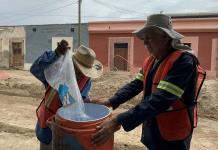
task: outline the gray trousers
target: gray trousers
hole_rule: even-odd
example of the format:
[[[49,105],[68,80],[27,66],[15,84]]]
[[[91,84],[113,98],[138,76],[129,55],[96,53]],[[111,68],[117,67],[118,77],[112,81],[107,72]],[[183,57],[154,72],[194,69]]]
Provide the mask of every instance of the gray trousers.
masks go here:
[[[49,145],[48,145],[41,142],[40,143],[40,150],[52,150],[52,143],[51,141]]]

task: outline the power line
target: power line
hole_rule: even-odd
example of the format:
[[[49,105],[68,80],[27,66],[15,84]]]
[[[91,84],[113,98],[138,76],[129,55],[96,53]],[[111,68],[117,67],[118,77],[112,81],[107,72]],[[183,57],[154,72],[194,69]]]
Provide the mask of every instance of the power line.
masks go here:
[[[43,8],[45,8],[54,4],[56,4],[56,2],[54,2],[59,0],[49,0],[49,1],[42,3],[41,3],[38,5],[33,5],[37,7],[34,7],[28,6],[26,10],[25,8],[11,12],[8,12],[0,13],[1,16],[14,16],[14,15],[26,13],[27,11],[30,12],[38,11],[42,9]],[[65,1],[61,1],[64,2],[70,1],[72,0],[67,0]],[[55,1],[52,3],[50,2]],[[49,4],[51,5],[48,5]],[[2,21],[2,18],[1,19]]]
[[[78,0],[77,2],[73,2],[60,7],[59,7],[45,11],[41,12],[40,14],[51,12],[64,8],[78,3]],[[29,18],[32,17],[37,16],[35,15],[28,15],[28,16],[21,18],[13,20],[8,22],[6,20],[6,23],[11,23],[11,22],[24,20]]]
[[[80,16],[83,18],[110,18],[125,19],[131,19],[144,17],[146,15],[139,15],[132,17],[128,17],[122,18],[115,16],[91,16],[87,15],[89,16],[85,15]],[[31,17],[39,17],[37,16],[44,17],[49,17],[47,16],[54,17],[79,17],[76,15],[69,15],[59,14],[55,15],[49,14],[45,14],[39,15],[41,14],[37,15],[39,14],[21,14],[24,15],[31,15]]]
[[[108,8],[108,7],[112,9],[116,10],[122,13],[126,12],[124,13],[127,14],[134,13],[137,14],[144,14],[142,12],[138,12],[134,10],[131,10],[116,6],[109,3],[101,2],[103,1],[93,0],[95,2],[103,6]]]
[[[13,15],[18,12],[18,13],[23,12],[36,10],[34,9],[40,9],[44,7],[45,5],[48,6],[46,5],[52,2],[50,1],[58,1],[56,0],[49,0],[49,1],[41,3],[37,5],[35,6],[37,7],[28,6],[28,7],[16,10],[15,10],[12,12],[10,11],[2,13],[1,11],[0,15],[11,15],[12,14]],[[24,10],[25,8],[25,11]]]
[[[83,15],[80,17],[85,18],[89,20],[92,19],[92,20],[95,19],[104,19],[108,20],[109,19],[114,20],[118,19],[121,20],[136,19],[141,19],[145,17],[144,15],[139,16],[129,17],[122,18],[115,16],[89,16]],[[76,15],[67,15],[61,14],[57,15],[59,14],[55,15],[51,15],[47,14],[49,15],[44,14],[40,15],[35,14],[31,14],[31,17],[40,17],[38,16],[43,17],[49,17],[47,16],[52,17],[66,17],[70,18],[71,21],[73,19],[76,23],[77,19],[76,17],[79,17]]]
[[[106,7],[111,6],[109,7],[113,9],[120,10],[123,14],[125,10],[126,13],[124,14],[129,14],[131,13],[129,12],[135,13],[139,14],[138,15],[133,17],[128,17],[122,18],[115,16],[109,17],[111,16],[82,16],[83,18],[100,19],[98,18],[109,19],[107,18],[114,19],[122,19],[120,20],[129,19],[135,19],[140,18],[145,16],[143,15],[142,14],[142,13],[134,11],[135,10],[129,10],[118,7],[107,3],[96,1],[98,0],[93,0],[93,1],[98,3]],[[16,18],[12,19],[10,19],[5,23],[9,23],[17,21],[21,21],[27,19],[31,17],[44,16],[49,16],[53,17],[51,16],[58,17],[56,16],[65,17],[79,17],[76,15],[77,16],[69,15],[61,15],[63,14],[57,15],[47,15],[42,13],[46,13],[51,12],[58,10],[78,3],[78,0],[77,2],[73,2],[65,5],[63,6],[58,7],[41,12],[39,14],[23,13],[19,13],[15,15],[26,15],[26,16],[21,18],[15,19]],[[34,7],[37,8],[41,8],[39,7]],[[48,3],[43,3],[45,4],[49,3],[47,2]],[[142,15],[139,15],[140,13]]]
[[[10,20],[14,21],[12,20],[16,18],[13,18],[19,15],[21,15],[28,16],[32,14],[27,12],[26,14],[26,11],[22,11],[17,13],[15,12],[11,13],[13,14],[8,13],[4,14],[6,13],[1,14],[3,13],[0,13],[0,17],[2,15],[6,17],[1,17],[1,22],[3,22],[5,20]],[[45,8],[49,6],[46,4],[51,3],[51,1],[55,1],[54,0],[50,0],[50,1],[47,1],[47,3],[43,3],[43,5],[39,5],[36,7],[31,8],[30,12],[35,12],[33,11],[41,10],[41,8]],[[63,1],[65,2],[70,1],[72,0],[66,0],[68,1]],[[55,2],[51,4],[57,4]],[[55,0],[56,1],[58,0]],[[22,13],[23,12],[25,13]],[[9,17],[11,18],[8,18]]]

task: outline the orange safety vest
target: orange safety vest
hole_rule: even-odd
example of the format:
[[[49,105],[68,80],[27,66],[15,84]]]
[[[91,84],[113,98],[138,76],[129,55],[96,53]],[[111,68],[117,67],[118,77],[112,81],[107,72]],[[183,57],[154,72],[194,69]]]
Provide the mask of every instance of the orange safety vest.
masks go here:
[[[164,139],[168,141],[172,141],[183,140],[192,134],[193,128],[197,126],[197,99],[201,88],[203,83],[206,76],[206,73],[199,64],[196,57],[194,56],[196,58],[197,64],[197,76],[195,92],[195,97],[194,101],[195,105],[191,108],[186,106],[183,102],[187,100],[183,97],[179,99],[174,102],[171,106],[171,110],[168,110],[157,115],[156,118],[159,130],[162,137]],[[154,78],[152,84],[152,93],[155,93],[157,91],[157,87],[160,81],[164,79],[172,67],[175,61],[181,56],[184,51],[180,50],[176,50],[163,60],[159,66],[154,76]],[[156,59],[152,56],[151,56],[146,59],[145,59],[143,68],[144,78],[144,88],[146,88],[146,80],[148,73],[150,70],[155,60]],[[146,89],[143,90],[146,91]]]
[[[37,116],[40,128],[46,128],[47,126],[46,122],[51,116],[55,115],[57,110],[62,106],[61,102],[60,102],[58,93],[55,89],[50,86],[48,86],[48,88],[46,90],[45,95],[39,106],[36,111]],[[87,82],[90,78],[84,76],[78,81],[77,81],[80,91],[84,88]]]

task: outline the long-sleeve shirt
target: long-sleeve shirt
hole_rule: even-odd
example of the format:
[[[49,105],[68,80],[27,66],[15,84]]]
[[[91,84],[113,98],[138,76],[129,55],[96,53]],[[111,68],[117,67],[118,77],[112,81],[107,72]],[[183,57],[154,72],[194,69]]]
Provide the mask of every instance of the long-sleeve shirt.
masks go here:
[[[39,80],[44,84],[44,85],[46,89],[48,85],[48,81],[47,83],[44,73],[44,70],[47,68],[59,58],[55,51],[47,51],[44,53],[37,59],[35,61],[32,65],[30,69],[30,72]],[[90,79],[89,81],[82,91],[81,90],[81,94],[83,98],[83,99],[87,98],[90,90],[91,88],[92,83]]]
[[[49,87],[48,86],[48,82],[47,82],[44,74],[44,70],[50,66],[53,63],[58,60],[59,57],[58,56],[55,51],[47,51],[44,53],[37,59],[35,61],[31,67],[30,72],[38,79],[44,84],[45,88]],[[48,144],[49,144],[52,138],[52,133],[50,129],[51,128],[40,128],[38,121],[36,125],[36,130],[35,130],[37,138],[42,142]],[[86,84],[82,91],[80,91],[83,98],[84,99],[88,98],[89,94],[92,84],[91,80],[89,80]]]
[[[190,139],[178,142],[173,144],[168,144],[171,142],[164,141],[161,137],[157,125],[155,118],[158,114],[166,110],[171,106],[173,102],[179,98],[175,95],[165,90],[158,88],[156,92],[152,94],[152,84],[153,78],[157,69],[161,62],[160,61],[154,64],[147,77],[146,90],[144,93],[144,97],[141,102],[131,109],[119,115],[118,116],[118,122],[121,124],[125,131],[130,131],[144,122],[143,126],[142,141],[150,150],[157,150],[164,149],[171,150],[175,149],[188,150]],[[171,69],[168,73],[164,80],[173,84],[179,87],[184,90],[184,94],[188,100],[186,103],[187,106],[190,106],[194,104],[195,85],[196,75],[196,63],[191,55],[187,53],[185,53],[176,61]],[[111,98],[109,100],[113,108],[117,107],[121,104],[127,101],[136,95],[140,93],[143,89],[143,81],[136,79],[131,82],[122,88]],[[146,123],[148,120],[151,125],[147,127]]]

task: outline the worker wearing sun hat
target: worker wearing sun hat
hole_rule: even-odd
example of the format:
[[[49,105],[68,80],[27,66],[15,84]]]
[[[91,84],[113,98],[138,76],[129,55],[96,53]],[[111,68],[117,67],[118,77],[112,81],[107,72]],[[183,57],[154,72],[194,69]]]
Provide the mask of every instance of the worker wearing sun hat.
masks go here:
[[[95,78],[96,78],[102,75],[103,71],[103,67],[101,63],[101,62],[96,59],[96,55],[94,51],[92,49],[82,45],[82,46],[79,47],[73,55],[73,61],[74,61],[76,65],[83,74],[88,77]]]
[[[193,55],[184,51],[190,49],[189,47],[181,43],[181,39],[185,36],[175,31],[172,27],[172,21],[171,17],[163,14],[153,14],[148,17],[144,27],[134,32],[137,37],[143,41],[146,48],[150,54],[150,56],[146,57],[141,69],[134,80],[124,86],[116,92],[113,96],[102,102],[103,101],[95,102],[109,106],[115,109],[132,98],[137,95],[142,91],[144,92],[144,96],[141,101],[132,108],[127,111],[114,116],[97,127],[99,131],[92,136],[93,144],[98,145],[105,143],[119,128],[121,125],[126,132],[131,131],[143,123],[141,141],[149,150],[189,150],[192,136],[193,127],[196,126],[196,102],[200,89],[202,84],[205,77],[205,72],[199,65],[197,58]]]
[[[133,32],[139,39],[144,40],[144,36],[148,31],[158,29],[163,31],[172,39],[171,46],[176,49],[190,50],[191,48],[186,45],[182,44],[180,40],[180,39],[184,38],[184,35],[181,34],[174,30],[172,26],[172,18],[170,16],[162,14],[156,14],[148,16],[145,26],[142,28]]]
[[[63,41],[59,42],[57,48],[53,51],[46,51],[35,61],[31,67],[30,72],[38,79],[43,83],[46,89],[45,95],[42,101],[37,109],[37,117],[38,119],[36,127],[36,135],[40,142],[40,150],[52,150],[51,142],[52,138],[52,133],[50,129],[46,123],[49,117],[55,114],[58,108],[62,107],[61,98],[59,94],[49,83],[45,76],[44,71],[47,68],[52,64],[56,62],[61,55],[65,55],[68,50],[70,49],[66,40],[61,40]],[[92,49],[82,45],[78,48],[77,48],[75,53],[73,54],[72,59],[74,65],[76,78],[82,97],[84,101],[89,101],[89,92],[91,88],[92,84],[92,78],[97,78],[101,76],[103,72],[103,67],[101,63],[96,58],[96,54]]]

